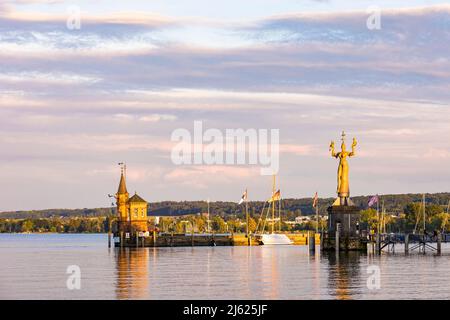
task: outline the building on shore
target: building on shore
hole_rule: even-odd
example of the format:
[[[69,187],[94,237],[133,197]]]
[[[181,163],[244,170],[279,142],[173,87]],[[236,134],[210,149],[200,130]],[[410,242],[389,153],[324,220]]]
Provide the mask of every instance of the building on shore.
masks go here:
[[[115,196],[118,216],[118,231],[126,233],[134,234],[137,232],[141,232],[145,233],[148,232],[148,224],[147,211],[148,203],[136,193],[130,198],[126,185],[126,168],[124,165],[121,169],[121,175],[118,190]]]

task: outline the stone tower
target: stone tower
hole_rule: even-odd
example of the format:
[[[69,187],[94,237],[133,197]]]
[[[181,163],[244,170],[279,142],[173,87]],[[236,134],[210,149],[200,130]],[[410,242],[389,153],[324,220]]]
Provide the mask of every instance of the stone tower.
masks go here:
[[[129,194],[126,187],[125,174],[124,176],[125,168],[124,164],[121,168],[121,175],[118,190],[116,194],[116,199],[118,218],[118,223],[119,231],[130,232],[128,227],[130,219],[129,214]]]

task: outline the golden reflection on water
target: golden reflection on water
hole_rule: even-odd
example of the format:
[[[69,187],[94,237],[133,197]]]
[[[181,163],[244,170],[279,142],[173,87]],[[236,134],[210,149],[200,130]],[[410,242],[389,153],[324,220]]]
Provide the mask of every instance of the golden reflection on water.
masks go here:
[[[116,259],[117,276],[116,289],[116,295],[117,299],[145,299],[150,297],[149,290],[149,250],[141,248],[133,249],[135,248],[122,248],[115,251]]]
[[[261,250],[256,250],[256,255],[261,263],[256,265],[259,270],[260,278],[263,283],[265,283],[263,289],[267,299],[279,299],[279,277],[278,262],[279,258],[277,254],[276,248],[272,246],[265,247],[259,248]]]
[[[342,253],[338,254],[331,252],[326,255],[329,263],[329,288],[335,290],[335,292],[331,294],[339,300],[351,300],[354,287],[355,287],[354,282],[358,280],[360,276],[359,263],[360,253],[355,252]]]
[[[278,250],[272,246],[255,250],[236,250],[232,249],[226,256],[220,256],[219,258],[233,261],[231,269],[235,272],[241,290],[239,294],[251,299],[255,294],[255,280],[256,280],[259,293],[266,299],[279,299],[284,296],[282,283],[291,276],[283,273],[279,263],[294,253],[289,250]],[[321,288],[321,263],[328,263],[328,283],[327,287],[330,295],[336,299],[343,300],[353,299],[360,276],[359,264],[360,254],[356,253],[347,253],[335,254],[335,252],[310,255],[306,251],[298,254],[297,258],[302,258],[308,256],[308,261],[303,270],[297,272],[308,272],[310,281],[309,287],[313,296],[319,296]],[[145,248],[117,248],[114,253],[116,264],[116,282],[115,291],[117,299],[151,299],[150,284],[150,269],[158,269],[158,260],[159,256],[156,251]],[[216,279],[213,271],[217,269],[217,253],[214,249],[202,251],[204,259],[199,260],[204,264],[205,288],[211,287]]]

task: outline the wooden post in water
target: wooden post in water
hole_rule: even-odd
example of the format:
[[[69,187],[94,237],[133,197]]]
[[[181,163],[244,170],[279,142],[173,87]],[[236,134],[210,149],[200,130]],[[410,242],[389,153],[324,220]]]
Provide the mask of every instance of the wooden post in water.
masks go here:
[[[321,253],[323,251],[324,243],[324,232],[322,229],[320,237],[320,249]]]
[[[123,231],[120,231],[120,246],[122,249],[123,245],[124,238],[123,235]]]
[[[409,252],[409,234],[405,234],[405,240],[404,238],[405,248],[405,254],[408,254]]]
[[[381,236],[379,232],[377,232],[376,237],[376,252],[377,254],[381,254]]]
[[[139,247],[139,234],[136,230],[136,247]]]
[[[315,233],[313,232],[308,232],[309,238],[308,237],[309,252],[313,254],[315,253]]]
[[[337,223],[336,227],[335,244],[335,248],[336,252],[339,252],[340,250],[340,223]]]
[[[156,232],[154,229],[152,234],[153,236],[153,247],[156,247]]]
[[[441,233],[439,230],[437,233],[437,254],[440,255],[441,253],[441,246],[442,238]]]

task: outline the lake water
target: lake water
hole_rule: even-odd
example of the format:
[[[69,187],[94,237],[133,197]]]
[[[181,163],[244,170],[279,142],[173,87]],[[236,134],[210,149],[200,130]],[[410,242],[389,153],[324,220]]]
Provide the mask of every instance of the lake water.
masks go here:
[[[395,254],[384,254],[380,256],[361,254],[322,254],[318,252],[310,257],[306,246],[215,247],[107,249],[107,235],[71,234],[0,234],[0,299],[450,299],[450,246],[443,244],[443,256],[435,256],[430,250],[427,254],[412,253],[405,257],[400,246]],[[81,290],[68,290],[66,283],[69,276],[66,272],[69,265],[78,265],[81,271]],[[371,275],[369,266],[378,266],[380,271],[380,289],[368,289],[367,280]]]

